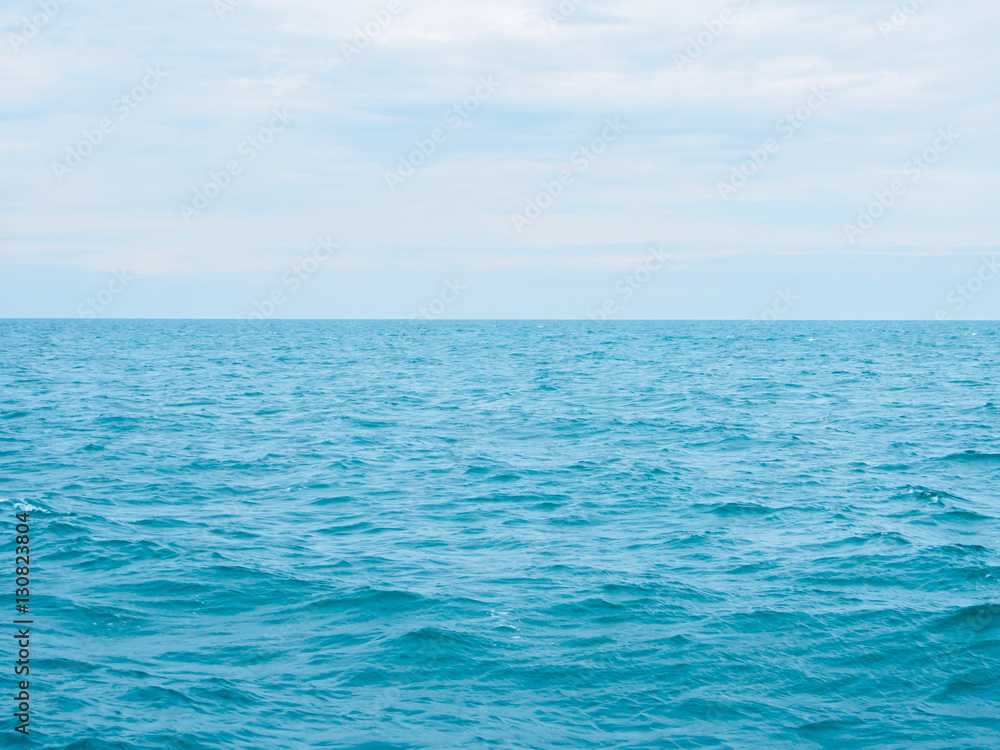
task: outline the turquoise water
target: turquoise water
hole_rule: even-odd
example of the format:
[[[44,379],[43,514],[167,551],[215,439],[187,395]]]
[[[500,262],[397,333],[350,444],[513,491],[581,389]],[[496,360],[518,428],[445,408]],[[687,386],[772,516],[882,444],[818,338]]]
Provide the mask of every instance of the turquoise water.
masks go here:
[[[1000,391],[1000,325],[993,323],[644,323],[172,322],[0,321],[0,489],[4,561],[12,558],[15,508],[31,510],[34,555],[33,746],[82,750],[160,748],[767,748],[1000,748]],[[0,648],[4,695],[13,693],[12,648]],[[0,745],[18,740],[2,725]]]

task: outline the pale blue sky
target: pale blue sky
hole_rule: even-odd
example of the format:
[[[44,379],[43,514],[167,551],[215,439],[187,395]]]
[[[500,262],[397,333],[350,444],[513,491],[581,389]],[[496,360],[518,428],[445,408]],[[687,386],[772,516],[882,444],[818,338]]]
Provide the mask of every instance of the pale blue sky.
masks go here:
[[[578,0],[438,0],[346,3],[311,0],[177,0],[167,3],[7,0],[0,12],[0,174],[0,317],[260,317],[645,318],[1000,318],[998,183],[998,49],[995,41],[1000,5],[982,0],[884,2]]]

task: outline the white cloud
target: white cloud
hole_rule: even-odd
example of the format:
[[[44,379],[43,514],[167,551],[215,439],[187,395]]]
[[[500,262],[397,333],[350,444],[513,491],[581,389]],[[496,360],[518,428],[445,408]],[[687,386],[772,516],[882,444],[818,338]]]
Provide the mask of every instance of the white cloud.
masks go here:
[[[208,0],[183,0],[167,6],[142,6],[111,0],[96,7],[71,2],[28,45],[0,53],[0,95],[6,104],[0,131],[6,241],[0,249],[8,273],[68,264],[97,269],[133,257],[144,273],[177,275],[264,268],[317,232],[336,232],[359,248],[412,248],[413,256],[473,247],[622,246],[670,238],[728,252],[733,241],[839,247],[843,223],[942,126],[954,126],[964,138],[864,239],[874,247],[917,246],[931,253],[961,245],[996,246],[998,228],[990,197],[997,167],[997,52],[989,31],[1000,18],[1000,8],[983,0],[929,2],[886,40],[877,25],[893,14],[893,4],[766,0],[661,3],[650,0],[586,0],[554,29],[545,16],[560,3],[537,0],[400,0],[401,10],[349,64],[340,46],[389,2],[333,3],[316,0],[246,0],[220,21]],[[190,228],[179,221],[178,204],[237,153],[241,141],[265,125],[274,106],[286,106],[299,117]],[[51,165],[152,64],[162,64],[171,76],[64,184],[54,179]],[[521,238],[512,231],[509,217],[597,134],[607,116],[621,117],[628,129]],[[830,100],[731,201],[720,201],[715,185],[820,84],[830,90]],[[386,189],[383,173],[442,123],[445,111],[469,94],[485,74],[502,85],[395,194]],[[675,56],[706,29],[712,38],[692,64],[679,71]],[[12,33],[35,6],[20,0],[1,17]],[[727,8],[734,14],[720,35],[712,34]],[[523,267],[524,258],[512,253],[509,268]]]

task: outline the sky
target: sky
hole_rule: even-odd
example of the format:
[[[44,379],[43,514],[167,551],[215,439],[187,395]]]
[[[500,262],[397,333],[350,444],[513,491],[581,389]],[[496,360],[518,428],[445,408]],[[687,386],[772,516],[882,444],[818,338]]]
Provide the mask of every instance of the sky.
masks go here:
[[[0,317],[119,318],[938,319],[1000,318],[1000,212],[996,208],[1000,170],[1000,48],[995,42],[1000,5],[988,0],[825,1],[813,0],[379,0],[349,3],[314,0],[177,0],[139,4],[117,0],[6,0],[0,11]]]

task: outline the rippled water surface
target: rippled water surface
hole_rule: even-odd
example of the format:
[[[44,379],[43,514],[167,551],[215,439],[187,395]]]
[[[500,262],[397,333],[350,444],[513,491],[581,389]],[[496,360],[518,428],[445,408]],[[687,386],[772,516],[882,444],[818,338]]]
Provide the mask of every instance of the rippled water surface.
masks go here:
[[[1000,748],[1000,324],[529,323],[0,321],[0,489],[4,558],[11,558],[14,508],[31,509],[34,555],[33,746],[82,750],[158,748],[533,748]],[[0,648],[8,688],[12,649]]]

